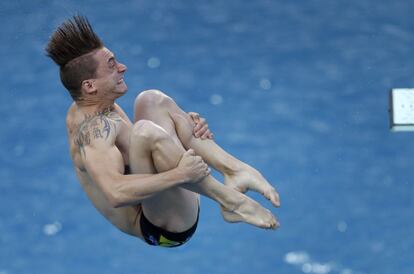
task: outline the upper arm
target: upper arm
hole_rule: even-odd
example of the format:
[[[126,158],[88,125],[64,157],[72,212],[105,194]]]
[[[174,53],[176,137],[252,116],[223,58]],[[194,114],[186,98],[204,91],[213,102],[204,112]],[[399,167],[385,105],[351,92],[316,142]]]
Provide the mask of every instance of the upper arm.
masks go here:
[[[84,153],[82,153],[82,157],[85,168],[91,178],[94,182],[98,183],[100,187],[105,187],[114,177],[118,175],[122,175],[124,167],[123,162],[122,154],[115,145],[111,144],[107,144],[103,142],[95,142],[94,144],[88,145],[84,147]]]
[[[81,158],[83,166],[86,171],[92,180],[101,190],[105,195],[111,204],[116,194],[116,184],[113,183],[119,181],[119,176],[122,176],[124,169],[124,163],[122,155],[118,148],[115,145],[115,140],[117,135],[116,130],[116,126],[110,120],[105,117],[99,117],[94,120],[91,120],[80,129],[76,142]]]

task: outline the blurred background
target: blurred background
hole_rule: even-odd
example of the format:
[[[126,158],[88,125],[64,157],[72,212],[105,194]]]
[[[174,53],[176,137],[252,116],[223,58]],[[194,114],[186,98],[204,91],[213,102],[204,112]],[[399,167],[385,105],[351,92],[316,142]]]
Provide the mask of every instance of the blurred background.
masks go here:
[[[393,133],[389,131],[388,104],[389,89],[400,87],[413,87],[414,1],[336,0],[283,1],[279,0],[176,1],[162,0],[96,1],[16,0],[0,2],[0,82],[0,114],[2,118],[0,129],[0,274],[133,273],[273,273],[288,274],[311,273],[359,274],[414,273],[413,169],[414,133]],[[130,90],[118,103],[131,115],[134,97],[142,90],[156,88],[170,94],[185,111],[196,111],[206,117],[218,143],[237,157],[259,169],[281,194],[282,208],[272,210],[282,224],[278,231],[264,231],[245,224],[224,223],[216,204],[204,198],[198,231],[190,242],[177,249],[154,248],[115,229],[93,208],[76,179],[69,156],[64,117],[72,99],[60,83],[57,66],[44,55],[44,47],[54,29],[64,20],[78,12],[85,14],[105,43],[129,69],[125,78]],[[252,192],[251,196],[270,209],[271,204]]]

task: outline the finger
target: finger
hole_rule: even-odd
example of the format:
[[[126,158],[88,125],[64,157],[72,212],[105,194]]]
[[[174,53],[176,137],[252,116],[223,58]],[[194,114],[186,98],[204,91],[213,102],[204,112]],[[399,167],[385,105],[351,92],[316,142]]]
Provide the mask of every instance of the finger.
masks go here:
[[[197,123],[194,128],[193,131],[193,132],[195,136],[195,137],[199,137],[199,133],[198,132],[203,126],[202,124],[198,123]]]
[[[190,117],[192,118],[194,122],[198,122],[200,117],[198,113],[194,112],[189,112]]]
[[[209,138],[209,137],[211,133],[209,129],[207,129],[206,132],[205,131],[201,137],[202,140]]]
[[[207,124],[207,120],[204,118],[200,117],[199,122],[202,126],[206,125]]]
[[[212,133],[210,133],[208,137],[209,139],[213,140],[214,138],[214,134]]]
[[[196,133],[196,137],[199,137],[204,135],[204,134],[208,129],[208,125],[206,124],[202,126]]]
[[[195,135],[197,134],[196,138],[197,137],[202,136],[203,132],[197,132],[200,131],[206,124],[206,120],[203,118],[199,118],[198,121],[197,121],[193,131],[195,134]]]
[[[210,174],[211,171],[209,167],[207,166],[203,166],[203,174],[207,175],[206,176]]]

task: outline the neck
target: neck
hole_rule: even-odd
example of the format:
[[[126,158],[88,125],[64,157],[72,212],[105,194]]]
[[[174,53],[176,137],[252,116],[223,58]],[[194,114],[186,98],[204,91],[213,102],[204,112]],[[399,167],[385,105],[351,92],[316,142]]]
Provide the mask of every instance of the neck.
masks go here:
[[[77,101],[76,104],[78,106],[78,110],[86,117],[89,117],[98,115],[105,114],[114,110],[114,101],[96,102],[94,103],[81,100],[82,101]]]

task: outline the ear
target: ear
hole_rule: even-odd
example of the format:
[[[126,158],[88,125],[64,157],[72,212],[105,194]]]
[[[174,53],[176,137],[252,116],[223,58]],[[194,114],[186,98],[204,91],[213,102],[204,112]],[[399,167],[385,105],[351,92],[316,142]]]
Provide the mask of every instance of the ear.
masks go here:
[[[93,79],[90,79],[82,81],[82,86],[81,84],[82,90],[82,91],[89,95],[93,95],[97,93],[97,89],[95,85],[95,83]]]

